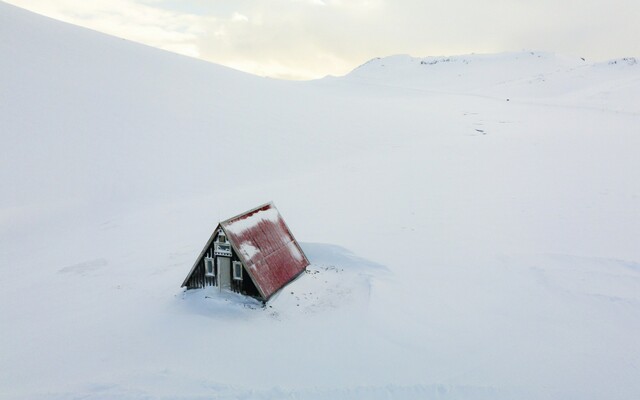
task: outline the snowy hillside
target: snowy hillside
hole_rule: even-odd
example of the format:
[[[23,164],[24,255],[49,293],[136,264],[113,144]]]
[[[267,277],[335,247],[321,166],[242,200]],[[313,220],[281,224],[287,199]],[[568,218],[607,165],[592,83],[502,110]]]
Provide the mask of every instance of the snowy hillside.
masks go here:
[[[0,392],[1,399],[238,399],[389,399],[635,399],[640,393],[640,204],[640,66],[631,59],[599,63],[535,52],[416,59],[400,56],[377,59],[342,77],[309,82],[287,82],[260,78],[61,23],[0,3]],[[184,291],[179,287],[217,222],[273,199],[313,265],[263,308],[255,302],[211,290]]]
[[[632,112],[637,112],[640,101],[640,66],[636,58],[631,57],[605,62],[591,63],[582,58],[571,58],[549,53],[531,51],[486,55],[414,58],[409,56],[393,56],[371,60],[349,74],[349,78],[359,82],[441,93],[462,93],[504,99],[568,106],[580,106],[589,108]]]

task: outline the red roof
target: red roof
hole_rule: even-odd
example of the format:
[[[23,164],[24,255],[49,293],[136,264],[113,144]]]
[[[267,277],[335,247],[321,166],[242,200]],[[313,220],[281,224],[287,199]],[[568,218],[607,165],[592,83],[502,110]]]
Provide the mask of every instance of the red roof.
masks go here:
[[[242,261],[248,273],[265,301],[276,292],[304,271],[309,262],[273,203],[269,203],[220,223],[226,234],[229,241]]]

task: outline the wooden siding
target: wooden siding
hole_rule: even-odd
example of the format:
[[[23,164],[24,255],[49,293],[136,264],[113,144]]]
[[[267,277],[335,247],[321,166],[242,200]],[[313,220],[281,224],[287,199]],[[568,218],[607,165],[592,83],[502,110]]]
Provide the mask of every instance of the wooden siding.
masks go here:
[[[197,262],[197,265],[186,284],[187,289],[191,289],[202,288],[210,286],[217,287],[219,278],[217,268],[218,257],[223,257],[214,255],[214,247],[217,240],[217,234],[215,238]],[[255,285],[243,265],[242,280],[237,280],[233,279],[233,272],[232,270],[234,261],[243,263],[232,248],[232,254],[230,266],[231,269],[230,274],[231,278],[230,287],[232,291],[260,299],[262,299]],[[215,276],[205,276],[205,258],[210,257],[214,258],[214,266]]]

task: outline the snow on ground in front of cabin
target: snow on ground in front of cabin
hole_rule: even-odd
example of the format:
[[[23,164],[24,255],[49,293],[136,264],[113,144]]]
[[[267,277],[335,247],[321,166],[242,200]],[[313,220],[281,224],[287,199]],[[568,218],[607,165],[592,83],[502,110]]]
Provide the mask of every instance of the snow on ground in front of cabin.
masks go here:
[[[0,3],[0,246],[0,398],[15,399],[222,399],[245,398],[268,399],[538,399],[542,398],[629,399],[638,397],[640,358],[640,166],[638,157],[640,116],[640,67],[632,62],[598,63],[537,52],[421,59],[390,57],[367,64],[345,77],[308,82],[285,82],[260,78],[49,20]],[[185,292],[180,285],[217,223],[273,199],[312,265],[264,307],[259,302],[212,288]]]
[[[223,291],[216,287],[184,291],[181,296],[187,307],[196,309],[204,315],[244,313],[251,318],[261,318],[265,316],[276,320],[295,319],[308,315],[353,307],[366,307],[370,298],[371,280],[375,278],[384,279],[388,276],[388,270],[382,266],[355,256],[346,249],[333,245],[314,243],[303,243],[302,247],[312,260],[312,264],[308,266],[304,272],[272,297],[267,304],[235,293]]]

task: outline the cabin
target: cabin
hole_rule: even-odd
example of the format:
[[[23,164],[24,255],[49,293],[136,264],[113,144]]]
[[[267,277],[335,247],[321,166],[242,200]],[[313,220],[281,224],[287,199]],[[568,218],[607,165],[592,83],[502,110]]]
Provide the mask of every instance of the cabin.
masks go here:
[[[309,261],[273,203],[268,203],[219,223],[211,235],[183,283],[182,287],[193,289],[211,286],[253,297],[266,303],[273,295],[305,271]]]

